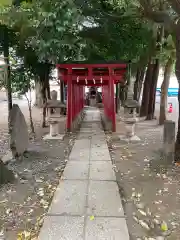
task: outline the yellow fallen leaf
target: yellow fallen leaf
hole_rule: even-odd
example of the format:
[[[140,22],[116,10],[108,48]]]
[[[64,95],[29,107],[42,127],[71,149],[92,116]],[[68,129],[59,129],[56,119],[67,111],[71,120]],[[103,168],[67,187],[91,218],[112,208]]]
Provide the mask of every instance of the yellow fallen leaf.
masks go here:
[[[167,226],[166,222],[163,222],[161,225],[161,230],[163,231],[167,231],[168,230],[168,226]]]
[[[24,232],[18,233],[17,240],[30,240],[31,238],[31,233],[27,231],[22,231]]]
[[[23,240],[23,233],[21,232],[22,233],[18,233],[17,240]]]
[[[90,219],[91,221],[95,219],[96,218],[92,215],[91,217],[90,215]]]
[[[31,233],[27,231],[25,231],[23,232],[25,239],[26,239],[30,237],[31,235]]]

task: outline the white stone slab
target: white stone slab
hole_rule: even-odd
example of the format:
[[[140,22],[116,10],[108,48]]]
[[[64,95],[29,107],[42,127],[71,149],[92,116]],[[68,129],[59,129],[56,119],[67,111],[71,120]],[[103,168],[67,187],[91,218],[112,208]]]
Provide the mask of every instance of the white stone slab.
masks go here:
[[[89,163],[89,162],[70,161],[71,162],[68,162],[64,171],[63,175],[64,179],[75,180],[83,180],[88,179]]]
[[[129,235],[127,227],[126,220],[123,218],[114,218],[110,217],[106,218],[100,218],[94,217],[96,218],[92,221],[88,218],[86,222],[85,235],[85,240],[96,240],[94,239],[101,240],[130,240]]]
[[[79,217],[59,216],[47,216],[49,217],[45,217],[44,223],[42,228],[41,229],[40,234],[38,240],[84,240],[83,237],[84,218],[83,217]]]
[[[88,195],[88,213],[89,215],[100,216],[113,216],[117,217],[124,216],[124,213],[119,193],[118,187],[116,182],[106,181],[90,181]]]
[[[49,134],[46,135],[42,138],[45,140],[63,140],[65,136],[65,134],[59,134],[55,136],[52,136]]]
[[[100,149],[95,151],[92,147],[90,154],[90,161],[109,161],[111,160],[110,155],[108,150]]]
[[[115,181],[116,179],[114,171],[112,168],[112,164],[111,161],[95,161],[90,164],[90,179],[93,180],[102,180]]]
[[[134,143],[141,141],[141,139],[137,136],[135,135],[131,137],[127,137],[126,135],[119,135],[119,140],[124,142],[127,143],[131,142]]]
[[[74,215],[83,215],[85,210],[85,206],[87,191],[87,181],[71,180],[61,180],[61,181],[56,191],[52,202],[49,211],[50,216],[51,215],[56,214],[69,215],[67,214]]]

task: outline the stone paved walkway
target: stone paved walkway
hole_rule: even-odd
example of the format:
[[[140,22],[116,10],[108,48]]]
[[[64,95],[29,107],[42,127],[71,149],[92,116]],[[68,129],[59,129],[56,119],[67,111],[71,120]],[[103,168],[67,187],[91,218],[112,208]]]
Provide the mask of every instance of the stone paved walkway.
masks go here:
[[[71,153],[62,178],[57,189],[48,213],[45,220],[39,236],[39,240],[123,240],[129,240],[129,236],[116,180],[115,173],[114,173],[107,144],[105,138],[105,134],[102,128],[100,120],[100,112],[96,109],[90,108],[87,112],[79,134]]]

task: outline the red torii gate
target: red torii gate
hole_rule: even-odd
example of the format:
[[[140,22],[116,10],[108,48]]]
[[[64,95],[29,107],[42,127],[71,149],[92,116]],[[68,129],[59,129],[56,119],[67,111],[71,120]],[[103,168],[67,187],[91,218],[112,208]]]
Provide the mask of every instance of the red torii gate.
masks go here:
[[[106,116],[112,123],[112,131],[116,132],[116,120],[115,103],[114,88],[114,84],[120,83],[124,84],[125,80],[125,75],[128,70],[129,66],[128,62],[116,63],[103,63],[91,64],[83,62],[78,62],[74,63],[67,63],[57,64],[58,74],[58,78],[64,81],[65,84],[67,84],[67,122],[66,126],[68,131],[71,131],[73,122],[78,115],[82,110],[84,106],[84,93],[85,95],[84,86],[102,86],[102,95],[104,108],[104,112]]]

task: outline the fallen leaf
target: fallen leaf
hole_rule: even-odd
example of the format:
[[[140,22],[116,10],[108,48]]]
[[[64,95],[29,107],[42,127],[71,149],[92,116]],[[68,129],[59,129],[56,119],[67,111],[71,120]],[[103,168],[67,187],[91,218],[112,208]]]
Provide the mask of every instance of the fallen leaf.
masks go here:
[[[0,204],[2,204],[8,202],[8,201],[9,200],[5,199],[1,201],[0,200]]]
[[[142,211],[144,210],[138,209],[138,211],[141,215],[146,216],[147,216],[146,212]]]
[[[11,213],[11,209],[7,209],[6,212],[7,215]]]
[[[144,228],[148,230],[150,230],[150,228],[148,224],[142,220],[139,220],[139,224]]]
[[[90,215],[90,219],[91,221],[95,219],[96,218],[92,215],[91,217]]]
[[[163,221],[161,225],[161,230],[163,231],[167,231],[168,229],[167,223]]]
[[[36,181],[35,179],[36,183],[42,183],[44,181],[40,179],[36,179]]]
[[[26,213],[30,214],[35,210],[31,209]]]

